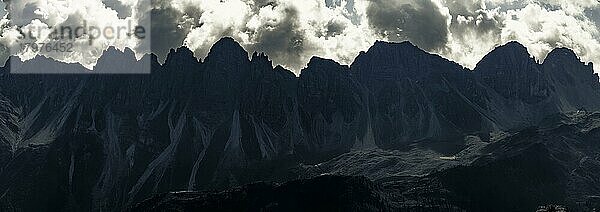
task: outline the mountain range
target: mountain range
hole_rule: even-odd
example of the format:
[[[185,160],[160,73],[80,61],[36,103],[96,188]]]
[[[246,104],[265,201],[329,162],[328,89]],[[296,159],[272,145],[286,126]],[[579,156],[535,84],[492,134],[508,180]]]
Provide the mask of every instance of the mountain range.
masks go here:
[[[497,47],[470,70],[437,55],[428,53],[409,43],[376,42],[368,51],[360,53],[350,66],[341,65],[333,60],[313,57],[298,76],[280,66],[275,66],[263,52],[250,55],[232,38],[223,38],[214,45],[202,62],[185,46],[171,51],[162,65],[153,54],[136,61],[132,51],[107,50],[94,70],[103,73],[120,73],[150,64],[151,74],[110,75],[77,75],[85,70],[79,65],[62,63],[43,57],[23,62],[13,57],[0,72],[0,210],[5,211],[158,211],[169,208],[184,210],[208,208],[226,211],[300,211],[304,210],[389,211],[405,210],[414,211],[444,210],[467,211],[534,211],[539,205],[562,204],[574,211],[587,211],[600,206],[600,81],[591,64],[584,64],[572,50],[562,48],[554,49],[540,65],[522,45],[514,41]],[[326,190],[339,198],[328,202],[313,196]],[[39,67],[62,71],[61,75],[27,74],[40,72]],[[302,208],[297,205],[311,205],[318,208]]]

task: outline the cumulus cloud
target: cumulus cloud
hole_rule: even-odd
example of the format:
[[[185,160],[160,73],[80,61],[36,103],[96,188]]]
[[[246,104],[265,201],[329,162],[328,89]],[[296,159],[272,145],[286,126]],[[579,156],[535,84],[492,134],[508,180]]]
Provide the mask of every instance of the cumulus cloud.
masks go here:
[[[279,0],[242,0],[216,1],[205,2],[204,7],[200,8],[203,13],[197,20],[202,24],[198,27],[194,27],[185,39],[185,44],[196,52],[196,56],[205,57],[211,45],[223,36],[235,37],[247,50],[267,53],[274,62],[297,71],[304,67],[312,56],[319,56],[328,57],[350,64],[359,51],[366,49],[375,39],[365,23],[366,19],[358,15],[361,5],[351,1],[340,0],[326,1],[309,0],[305,1]]]
[[[600,53],[596,50],[599,36],[597,28],[600,18],[593,19],[592,15],[600,14],[598,2],[594,0],[571,1],[565,0],[420,0],[397,0],[393,1],[375,0],[307,0],[300,3],[283,0],[241,1],[212,2],[213,8],[228,3],[235,2],[248,7],[236,11],[238,18],[225,17],[213,18],[209,15],[203,26],[193,29],[186,39],[186,44],[196,51],[199,56],[205,56],[211,44],[222,36],[231,36],[242,42],[242,45],[251,51],[263,51],[272,56],[275,62],[284,65],[297,71],[303,67],[309,57],[315,55],[335,59],[344,63],[351,63],[357,52],[368,48],[376,40],[401,41],[407,40],[424,49],[456,61],[469,68],[473,68],[481,58],[496,46],[515,40],[523,43],[536,58],[543,60],[549,51],[557,47],[566,47],[574,49],[585,61],[594,61],[600,64]],[[207,11],[219,11],[210,7]]]
[[[105,50],[110,46],[114,46],[120,49],[128,48],[138,49],[139,39],[126,35],[133,32],[134,27],[119,30],[119,27],[138,26],[140,10],[139,2],[150,2],[145,0],[90,0],[86,1],[70,0],[17,0],[15,1],[3,1],[7,6],[7,14],[0,23],[2,25],[0,43],[11,50],[11,54],[17,55],[26,60],[41,54],[62,61],[72,63],[80,63],[86,67],[91,69]],[[41,43],[69,43],[70,52],[58,51],[36,51],[37,48],[21,48],[25,45],[33,46],[33,42],[42,49]],[[88,30],[86,34],[82,29],[78,34],[75,30],[79,27]],[[97,31],[90,30],[93,26]],[[142,55],[141,51],[138,56]]]
[[[599,7],[598,1],[576,1],[556,0],[542,1],[538,0],[522,1],[496,0],[474,1],[448,1],[447,5],[452,15],[452,21],[449,27],[452,34],[445,50],[437,52],[442,55],[459,62],[472,69],[479,60],[496,46],[511,41],[517,41],[525,45],[533,56],[542,61],[551,50],[558,47],[565,47],[573,49],[584,61],[599,63],[600,59],[598,48],[599,35],[597,23],[589,13]]]
[[[312,56],[331,58],[346,64],[351,63],[360,51],[366,50],[377,40],[398,41],[410,41],[421,48],[458,62],[471,69],[479,60],[496,46],[515,40],[524,44],[537,59],[543,60],[548,52],[557,47],[567,47],[573,49],[583,60],[600,64],[600,3],[596,0],[367,0],[156,0],[149,4],[141,4],[139,0],[101,0],[79,1],[80,8],[60,8],[60,4],[54,4],[59,0],[11,0],[10,4],[19,9],[14,12],[17,18],[6,18],[1,21],[0,44],[5,47],[10,46],[19,28],[30,25],[53,26],[64,24],[75,24],[83,20],[100,25],[107,25],[128,20],[151,24],[152,49],[163,61],[169,49],[184,45],[193,50],[199,58],[205,57],[213,43],[225,36],[233,37],[247,50],[267,53],[276,64],[280,64],[297,72],[303,68]],[[65,60],[92,63],[97,54],[92,53],[87,55],[69,55]],[[134,48],[139,52],[150,51],[139,48],[142,44],[128,41],[109,45]],[[106,48],[107,43],[93,47],[98,50]]]
[[[600,43],[594,37],[599,33],[596,24],[586,19],[575,16],[569,16],[566,11],[558,10],[550,11],[538,5],[529,5],[521,10],[511,12],[512,18],[505,21],[501,36],[503,40],[518,40],[528,47],[530,52],[539,58],[542,58],[554,48],[563,46],[571,48],[583,59],[587,61],[596,61],[600,55]]]

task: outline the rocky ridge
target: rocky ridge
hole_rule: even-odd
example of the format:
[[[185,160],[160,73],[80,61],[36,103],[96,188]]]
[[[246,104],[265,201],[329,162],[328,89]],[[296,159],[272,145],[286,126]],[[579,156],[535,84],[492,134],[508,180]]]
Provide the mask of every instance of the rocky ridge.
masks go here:
[[[213,46],[207,58],[200,62],[185,46],[170,52],[165,63],[160,65],[154,56],[147,56],[153,71],[148,75],[26,75],[10,74],[7,66],[0,70],[0,122],[0,183],[0,207],[7,210],[112,211],[121,210],[154,194],[171,191],[185,191],[231,187],[259,180],[287,181],[309,173],[304,170],[288,171],[300,163],[313,164],[329,161],[333,158],[362,151],[400,151],[395,156],[411,151],[405,160],[432,161],[464,148],[465,136],[477,137],[477,142],[493,142],[497,136],[541,125],[557,114],[597,111],[600,106],[600,87],[591,65],[582,63],[570,49],[555,49],[542,64],[535,63],[522,45],[513,42],[497,48],[482,60],[474,70],[468,70],[455,63],[423,51],[408,42],[398,43],[377,42],[367,52],[362,52],[350,66],[343,66],[334,61],[316,57],[312,59],[298,77],[280,66],[274,67],[265,54],[254,53],[250,55],[231,38],[223,38]],[[472,152],[459,157],[474,157],[457,165],[468,165],[480,159],[482,149],[473,147]],[[48,68],[59,67],[64,70],[79,69],[70,65],[40,59]],[[106,58],[131,58],[127,52],[109,50]],[[118,62],[118,67],[139,67],[141,62],[134,59]],[[366,173],[338,169],[326,171],[370,176]],[[415,170],[423,176],[440,171],[435,169]],[[111,69],[112,65],[105,65],[102,58],[98,68]],[[413,148],[429,149],[422,154]],[[375,172],[389,172],[385,166]],[[26,67],[35,60],[16,67]],[[319,168],[318,173],[328,169]]]

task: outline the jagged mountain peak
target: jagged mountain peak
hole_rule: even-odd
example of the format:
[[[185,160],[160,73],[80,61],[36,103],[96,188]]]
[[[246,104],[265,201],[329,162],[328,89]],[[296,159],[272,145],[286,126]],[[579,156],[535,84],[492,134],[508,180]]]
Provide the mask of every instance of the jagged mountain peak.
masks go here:
[[[581,62],[580,58],[577,55],[573,50],[566,48],[557,48],[553,50],[547,55],[547,56],[545,61],[558,62]]]
[[[213,46],[226,45],[239,46],[241,47],[237,41],[234,38],[230,37],[223,37],[217,41]]]
[[[101,73],[105,74],[116,73],[150,73],[151,57],[143,57],[139,60],[137,59],[135,54],[133,50],[129,48],[122,49],[122,51],[114,47],[110,47],[104,51],[102,55],[97,62],[93,70],[94,73]]]
[[[517,99],[529,104],[536,104],[546,101],[551,96],[552,88],[548,81],[547,77],[543,72],[541,65],[531,56],[525,46],[517,42],[511,41],[504,45],[498,46],[484,57],[477,65],[475,69],[475,74],[480,78],[482,82],[494,90],[504,98],[512,101]]]
[[[547,56],[542,65],[544,71],[554,82],[555,86],[564,87],[562,96],[581,102],[586,102],[591,101],[590,105],[597,105],[598,102],[593,101],[600,95],[600,86],[598,74],[594,73],[592,62],[586,64],[580,60],[580,59],[573,50],[565,48],[557,48],[550,52]],[[585,108],[589,108],[592,106],[588,106]]]
[[[192,58],[197,61],[198,60],[194,55],[193,51],[191,51],[188,47],[184,46],[182,46],[176,49],[171,49],[167,56],[167,60],[166,58],[165,63],[166,64],[175,59],[176,58],[181,58],[190,59]]]
[[[312,57],[307,66],[302,72],[315,70],[324,71],[348,71],[349,67],[346,65],[342,65],[339,63],[331,59],[327,59],[314,56],[316,57]]]
[[[263,52],[259,53],[255,51],[252,55],[252,60],[258,59],[265,60],[269,60],[269,57]]]
[[[581,78],[581,80],[589,82],[593,84],[598,84],[597,76],[594,72],[593,67],[594,67],[593,63],[585,63],[581,61],[581,60],[573,50],[566,48],[556,48],[548,54],[542,65],[546,68],[548,73],[559,74],[563,71],[565,75],[568,71],[570,77],[577,77]]]
[[[501,75],[504,77],[511,76],[511,81],[516,79],[514,78],[523,78],[523,74],[535,73],[540,74],[541,67],[537,62],[534,57],[530,55],[526,47],[519,43],[514,41],[511,41],[504,45],[498,46],[479,61],[474,69],[477,74],[481,76],[492,76]]]
[[[496,48],[507,48],[518,49],[522,50],[527,51],[527,49],[524,45],[517,41],[510,41],[503,45],[502,45]]]
[[[259,64],[263,66],[264,67],[273,67],[272,62],[269,58],[265,53],[259,53],[255,51],[252,55],[251,59],[249,60],[254,64]]]
[[[248,52],[236,41],[233,38],[229,37],[225,37],[223,38],[222,38],[213,45],[210,50],[206,59],[207,60],[212,57],[228,57],[228,59],[234,59],[230,57],[236,57],[235,59],[241,59],[245,58],[247,61],[248,57]]]
[[[104,62],[106,63],[110,63],[112,59],[113,60],[129,61],[134,62],[137,60],[135,54],[133,50],[129,48],[126,48],[122,50],[120,50],[113,46],[110,46],[110,47],[105,50],[104,50],[102,55],[99,59],[97,63],[98,65]]]
[[[420,48],[409,41],[404,41],[399,43],[393,42],[383,41],[377,40],[374,44],[368,51],[369,52],[376,51],[374,52],[383,51],[388,51],[392,50],[397,51],[401,51],[407,53],[421,53],[426,54],[428,53],[421,49]]]
[[[90,73],[90,70],[86,68],[82,65],[78,63],[70,63],[58,61],[53,58],[42,55],[37,55],[32,59],[23,61],[20,57],[17,56],[9,58],[10,61],[6,63],[11,70],[11,73],[28,74],[60,73]]]
[[[340,65],[339,63],[331,59],[324,58],[316,56],[315,56],[311,58],[308,64],[331,64]]]
[[[295,74],[291,71],[279,65],[278,65],[272,70],[277,73],[281,73],[289,77],[290,78],[297,78]]]
[[[423,65],[422,62],[427,61],[434,63],[448,63],[458,69],[463,69],[462,66],[455,62],[447,59],[436,54],[427,52],[415,45],[409,41],[404,41],[399,43],[384,41],[377,41],[365,52],[361,52],[354,61],[352,67],[359,61],[368,58],[374,59],[381,58],[387,58],[389,64],[394,66],[402,64],[408,66],[418,66]]]
[[[500,45],[494,48],[490,53],[495,52],[514,52],[525,55],[529,55],[527,47],[517,41],[510,41],[502,45]]]
[[[508,54],[525,58],[531,58],[531,56],[528,51],[526,47],[520,43],[515,41],[511,41],[503,45],[498,46],[491,51],[485,56],[483,60],[487,57],[501,56],[504,55]]]
[[[120,50],[113,46],[109,46],[106,50],[103,51],[103,55],[108,54],[121,54],[128,57],[132,56],[135,57],[135,53],[134,52],[131,48],[127,47],[122,50]]]
[[[430,74],[446,72],[461,72],[465,71],[464,67],[447,59],[435,54],[428,53],[409,42],[395,43],[382,41],[378,41],[366,52],[362,52],[354,61],[351,66],[353,74],[358,77],[358,80],[365,82],[365,81],[396,80],[404,78],[419,79],[425,78]]]
[[[515,65],[520,65],[523,63],[535,63],[535,61],[529,53],[526,47],[519,43],[515,41],[511,41],[506,44],[497,47],[482,58],[476,66],[475,70],[481,69],[485,69],[490,68],[487,66],[497,63],[503,63],[510,66]]]
[[[380,46],[396,45],[406,47],[414,48],[418,48],[418,47],[410,42],[411,41],[393,42],[380,40],[376,40],[373,46],[379,47]]]

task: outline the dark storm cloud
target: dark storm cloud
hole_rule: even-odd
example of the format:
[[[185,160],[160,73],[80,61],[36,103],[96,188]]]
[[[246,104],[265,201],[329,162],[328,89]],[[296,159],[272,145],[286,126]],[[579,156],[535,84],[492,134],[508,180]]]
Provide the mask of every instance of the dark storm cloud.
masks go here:
[[[408,40],[420,47],[426,50],[435,50],[443,48],[446,44],[448,40],[447,17],[441,13],[439,7],[429,0],[402,0],[398,1],[378,0],[370,0],[367,9],[367,16],[369,21],[369,25],[380,35],[385,37],[391,41],[403,41]]]
[[[344,30],[348,27],[345,22],[340,22],[335,20],[331,20],[326,23],[322,29],[316,32],[315,31],[315,36],[318,37],[322,37],[329,38],[344,34]]]
[[[301,68],[306,61],[303,61],[303,53],[313,47],[306,42],[306,34],[299,25],[298,12],[294,7],[285,8],[285,17],[275,25],[269,26],[261,26],[254,34],[255,43],[248,46],[251,50],[263,52],[267,53],[275,61],[281,62],[295,68]]]
[[[269,5],[274,7],[278,6],[278,4],[276,0],[252,0],[253,2],[254,3],[250,5],[253,5],[252,9],[256,12],[258,12],[259,9],[266,6],[270,6]]]
[[[333,21],[330,21],[326,26],[326,32],[325,36],[328,37],[332,37],[343,34],[344,31],[346,27],[347,26],[342,23],[337,22]]]
[[[334,7],[341,6],[341,2],[343,1],[340,0],[325,0],[325,2],[326,6],[331,8]]]
[[[493,34],[499,36],[500,33],[503,27],[503,21],[507,18],[501,13],[508,10],[512,10],[524,8],[527,4],[523,2],[515,1],[498,2],[494,3],[487,2],[483,5],[481,0],[448,0],[445,5],[448,9],[452,17],[452,23],[450,27],[452,32],[459,35],[466,33],[476,32],[480,34]],[[466,23],[459,20],[459,16],[469,19]],[[485,4],[492,8],[486,8]]]
[[[152,17],[151,27],[151,32],[152,36],[151,41],[152,51],[155,52],[160,60],[163,61],[171,48],[182,45],[185,38],[190,31],[187,29],[178,27],[181,22],[182,13],[174,9],[169,7],[170,8],[158,9],[154,9],[151,11]]]
[[[7,11],[6,4],[5,5],[4,1],[0,1],[0,17],[4,17],[6,15]]]
[[[472,15],[478,10],[482,9],[479,1],[461,0],[448,0],[447,2],[446,0],[446,5],[453,15],[464,15],[462,16]]]
[[[585,10],[585,11],[586,16],[593,22],[594,22],[596,26],[600,26],[600,8],[589,8]],[[597,39],[600,39],[600,35],[596,35],[598,36]]]
[[[128,6],[123,4],[121,1],[117,0],[103,0],[102,2],[108,7],[114,10],[118,13],[118,17],[120,18],[124,18],[129,17],[132,15],[132,8]]]
[[[179,47],[183,45],[183,42],[190,30],[190,25],[189,20],[186,20],[186,14],[170,6],[170,2],[168,1],[153,0],[152,2],[150,15],[142,18],[141,23],[143,25],[149,25],[151,28],[150,33],[151,37],[150,41],[152,50],[157,56],[160,61],[164,61],[170,49]],[[148,45],[139,45],[143,47]]]

